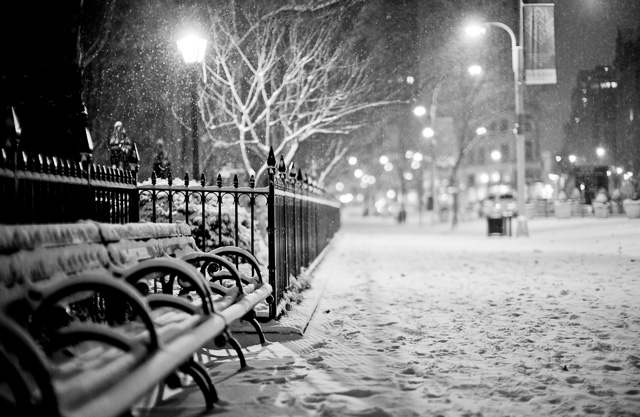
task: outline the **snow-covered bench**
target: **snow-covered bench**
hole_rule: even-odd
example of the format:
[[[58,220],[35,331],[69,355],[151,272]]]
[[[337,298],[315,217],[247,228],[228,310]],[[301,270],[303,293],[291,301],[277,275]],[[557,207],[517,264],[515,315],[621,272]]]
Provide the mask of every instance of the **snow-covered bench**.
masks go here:
[[[127,225],[119,227],[90,222],[76,224],[23,226],[0,226],[0,368],[0,406],[11,415],[33,412],[38,415],[83,416],[117,416],[128,413],[142,398],[164,384],[178,381],[177,372],[188,373],[203,391],[208,409],[218,398],[206,370],[194,360],[195,354],[214,339],[219,345],[227,339],[229,323],[247,316],[254,306],[270,294],[272,288],[266,283],[243,297],[242,285],[237,285],[236,294],[215,295],[210,284],[191,263],[168,256],[166,251],[148,251],[154,240],[160,240],[165,248],[171,239],[188,237],[184,225]],[[166,284],[160,293],[146,292],[142,282],[180,283],[184,297],[175,296]],[[133,251],[117,250],[118,242],[144,243],[137,251],[148,255],[133,257]],[[231,269],[229,274],[239,284],[241,275]],[[241,352],[238,345],[229,340],[237,351]]]

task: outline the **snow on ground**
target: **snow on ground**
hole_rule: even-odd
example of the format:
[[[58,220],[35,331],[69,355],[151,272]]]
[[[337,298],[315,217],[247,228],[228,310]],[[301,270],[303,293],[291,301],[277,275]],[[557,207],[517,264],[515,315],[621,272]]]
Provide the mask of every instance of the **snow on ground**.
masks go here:
[[[303,338],[262,347],[258,345],[247,347],[249,369],[239,372],[237,361],[223,356],[207,365],[222,399],[212,412],[203,413],[202,399],[196,388],[179,393],[151,413],[158,416],[209,415],[252,416],[577,416],[589,415],[640,416],[640,221],[622,218],[530,219],[528,237],[486,237],[486,223],[481,220],[462,223],[454,232],[446,225],[393,224],[390,220],[349,218],[314,275],[316,280],[328,282],[317,310]]]

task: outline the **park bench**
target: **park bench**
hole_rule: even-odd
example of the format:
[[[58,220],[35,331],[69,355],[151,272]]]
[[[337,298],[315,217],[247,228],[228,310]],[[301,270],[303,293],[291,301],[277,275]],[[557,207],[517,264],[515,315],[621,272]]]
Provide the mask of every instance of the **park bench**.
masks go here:
[[[133,224],[116,226],[90,222],[59,225],[0,226],[0,364],[5,371],[0,377],[0,407],[12,416],[32,412],[37,415],[82,416],[124,416],[153,390],[179,382],[178,371],[189,375],[202,391],[209,409],[217,399],[215,389],[204,367],[193,359],[199,350],[213,341],[221,346],[229,336],[229,324],[244,317],[250,320],[253,307],[270,295],[271,287],[260,282],[250,293],[244,294],[244,285],[236,285],[235,294],[229,289],[215,293],[209,280],[192,263],[179,259],[181,252],[198,253],[189,236],[189,227],[180,224],[160,225]],[[205,272],[214,264],[227,268],[227,275],[237,284],[242,284],[241,275],[230,262],[215,254],[207,254]],[[156,292],[142,284],[161,280],[161,291]],[[239,354],[242,367],[245,363],[238,344],[231,338],[230,343]]]

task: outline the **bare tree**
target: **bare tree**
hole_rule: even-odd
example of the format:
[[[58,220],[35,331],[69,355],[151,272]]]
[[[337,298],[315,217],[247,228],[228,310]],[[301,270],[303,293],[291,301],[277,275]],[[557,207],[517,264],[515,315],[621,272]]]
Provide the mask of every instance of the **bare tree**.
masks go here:
[[[323,8],[280,8],[266,12],[249,8],[235,8],[231,14],[210,9],[212,47],[207,65],[207,78],[201,102],[208,138],[213,147],[237,147],[242,157],[242,163],[249,174],[258,177],[266,170],[265,160],[270,148],[283,155],[287,164],[291,161],[302,143],[312,138],[324,138],[329,141],[338,140],[333,145],[335,154],[329,165],[346,153],[345,142],[349,134],[367,124],[367,114],[371,109],[397,103],[392,96],[382,94],[372,69],[372,56],[364,53],[351,23],[358,12],[358,1],[328,1]]]

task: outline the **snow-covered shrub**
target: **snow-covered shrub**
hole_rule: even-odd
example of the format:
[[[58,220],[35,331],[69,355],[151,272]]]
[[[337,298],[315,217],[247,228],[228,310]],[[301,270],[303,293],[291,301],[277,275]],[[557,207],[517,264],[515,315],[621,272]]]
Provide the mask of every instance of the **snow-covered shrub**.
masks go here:
[[[221,217],[219,221],[218,197],[214,194],[210,194],[206,197],[204,222],[205,248],[209,250],[222,246],[236,245],[235,236],[235,208],[232,196],[225,196],[222,201]],[[251,250],[251,214],[244,206],[238,206],[238,239],[237,246],[247,250]],[[198,197],[192,196],[189,201],[188,210],[188,222],[190,226],[192,235],[196,241],[200,245],[202,233],[202,205]],[[257,214],[254,225],[254,255],[265,266],[268,261],[268,247],[266,241],[266,222],[263,226]],[[172,202],[173,222],[180,221],[187,222],[185,196],[182,192],[174,192]],[[159,192],[156,197],[156,222],[163,223],[169,222],[169,200],[166,192]],[[143,192],[140,196],[140,221],[152,221],[153,207],[151,193]],[[184,186],[184,182],[179,179],[173,179],[173,186]],[[167,180],[157,179],[156,185],[168,185]],[[138,184],[143,187],[151,185],[152,181],[148,180]],[[192,187],[200,187],[199,183],[195,182],[188,185]],[[261,211],[264,207],[256,207],[256,212]],[[221,241],[219,241],[219,233],[221,229]]]

